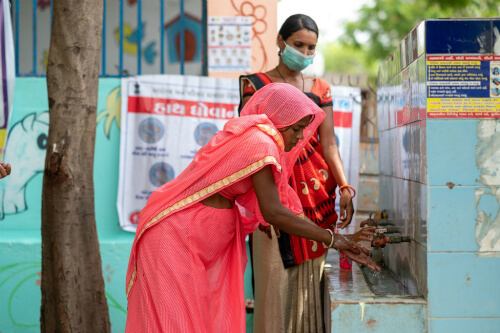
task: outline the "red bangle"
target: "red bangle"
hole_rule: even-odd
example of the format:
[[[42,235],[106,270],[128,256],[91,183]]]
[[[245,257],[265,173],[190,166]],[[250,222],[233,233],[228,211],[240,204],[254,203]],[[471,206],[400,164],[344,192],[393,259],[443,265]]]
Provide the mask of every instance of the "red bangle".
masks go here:
[[[349,185],[344,185],[339,187],[339,192],[342,196],[342,190],[346,188],[350,190],[352,190],[353,194],[352,193],[351,198],[354,198],[356,194],[356,192],[353,187],[352,187]]]

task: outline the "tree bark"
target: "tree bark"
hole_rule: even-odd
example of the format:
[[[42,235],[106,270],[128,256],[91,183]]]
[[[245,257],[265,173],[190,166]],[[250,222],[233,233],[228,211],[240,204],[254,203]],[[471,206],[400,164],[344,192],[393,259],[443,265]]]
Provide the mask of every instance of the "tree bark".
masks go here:
[[[43,184],[42,207],[42,281],[41,332],[110,332],[109,314],[105,295],[101,261],[95,221],[93,171],[98,86],[101,44],[103,0],[55,0],[53,4],[53,18],[47,72],[47,80],[50,120]]]

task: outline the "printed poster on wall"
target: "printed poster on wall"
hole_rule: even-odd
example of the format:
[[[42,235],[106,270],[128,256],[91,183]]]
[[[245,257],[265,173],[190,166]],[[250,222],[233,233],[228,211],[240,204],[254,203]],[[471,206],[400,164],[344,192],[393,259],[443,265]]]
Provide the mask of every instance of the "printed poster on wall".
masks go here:
[[[121,131],[119,184],[117,204],[120,225],[124,230],[135,232],[141,210],[145,205],[149,196],[156,188],[173,179],[183,171],[192,160],[196,152],[209,141],[216,132],[222,129],[226,121],[237,116],[239,98],[238,81],[233,79],[220,79],[196,76],[168,75],[123,78],[121,85]]]
[[[226,17],[217,16],[208,18],[208,70],[210,73],[223,72],[251,72],[251,17],[242,16],[236,17]]]
[[[447,55],[438,56],[427,56],[427,114],[429,118],[500,118],[500,55]]]
[[[360,139],[361,99],[361,92],[359,88],[338,86],[331,86],[333,105],[334,130],[345,172],[349,184],[356,189],[358,188],[359,178],[359,145]],[[342,233],[349,233],[354,232],[354,222],[349,227],[339,232]],[[338,196],[336,202],[336,211],[340,213],[339,200],[340,196]],[[357,208],[357,196],[353,200],[354,207]]]

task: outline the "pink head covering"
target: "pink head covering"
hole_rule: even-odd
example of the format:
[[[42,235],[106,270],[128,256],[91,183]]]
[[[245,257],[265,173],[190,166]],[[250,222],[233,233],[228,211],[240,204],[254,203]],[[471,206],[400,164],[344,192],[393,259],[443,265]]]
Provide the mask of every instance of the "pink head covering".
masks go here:
[[[291,175],[293,165],[299,154],[302,150],[323,120],[326,117],[322,109],[317,105],[301,91],[289,84],[285,83],[271,83],[258,90],[245,105],[241,112],[241,116],[265,114],[277,129],[289,127],[307,116],[312,116],[309,124],[303,131],[304,138],[290,152],[283,153],[288,165],[285,167],[282,159],[282,166],[289,171],[287,178]]]
[[[278,129],[290,126],[308,115],[312,115],[311,126],[317,115],[324,112],[315,103],[302,92],[290,84],[282,83],[272,83],[263,87],[254,94],[241,111],[241,116],[263,114],[265,114],[268,118]],[[314,122],[319,126],[324,116]]]

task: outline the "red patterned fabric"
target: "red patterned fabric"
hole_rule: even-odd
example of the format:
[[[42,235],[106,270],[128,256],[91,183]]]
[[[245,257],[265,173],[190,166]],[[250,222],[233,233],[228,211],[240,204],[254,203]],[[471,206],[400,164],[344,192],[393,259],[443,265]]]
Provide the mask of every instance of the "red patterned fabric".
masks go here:
[[[304,148],[293,168],[293,172],[291,183],[299,197],[302,204],[305,215],[322,228],[334,230],[338,216],[335,210],[336,188],[337,185],[333,177],[327,164],[323,158],[321,145],[316,137],[312,137]],[[289,236],[291,246],[294,260],[294,264],[299,264],[310,259],[318,258],[328,251],[323,245],[295,236]],[[290,262],[287,266],[292,266]]]
[[[146,206],[141,212],[136,236],[132,247],[126,279],[126,290],[129,303],[126,328],[126,332],[245,332],[245,321],[243,283],[243,274],[246,263],[245,236],[256,229],[258,223],[265,223],[260,212],[250,176],[267,165],[272,166],[281,202],[297,215],[302,212],[300,201],[288,182],[296,157],[324,118],[322,110],[292,87],[285,84],[273,84],[257,92],[242,112],[249,116],[228,121],[223,130],[216,133],[209,143],[198,151],[193,161],[178,177],[154,191],[149,198]],[[308,115],[312,115],[312,121],[304,131],[304,139],[289,153],[283,151],[283,140],[277,128],[288,127]],[[234,195],[233,199],[236,203],[233,209],[218,209],[202,205],[200,201],[220,191],[226,195]]]
[[[298,194],[306,216],[321,227],[334,230],[338,216],[335,210],[336,189],[337,185],[326,162],[323,157],[322,149],[316,132],[305,146],[298,158],[293,168],[293,174],[290,182]],[[306,239],[289,235],[283,232],[279,240],[280,250],[285,267],[296,265],[308,260],[321,257],[327,250],[323,245]],[[309,97],[320,107],[332,105],[332,98],[329,84],[324,80],[316,78],[311,92],[304,93]],[[240,77],[242,97],[251,96],[259,86],[265,86],[273,81],[267,74],[257,73],[253,75],[257,77],[262,81],[255,83],[245,76]]]

